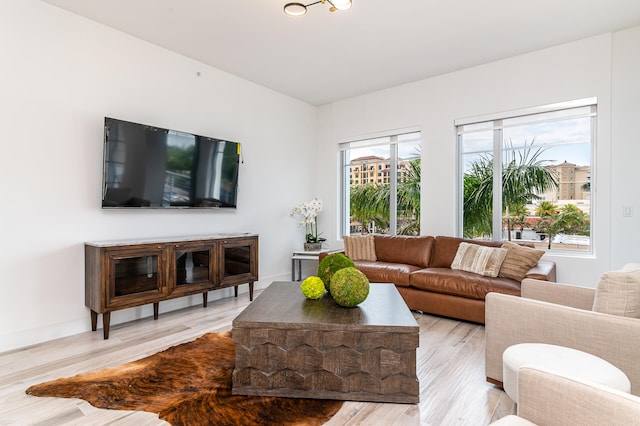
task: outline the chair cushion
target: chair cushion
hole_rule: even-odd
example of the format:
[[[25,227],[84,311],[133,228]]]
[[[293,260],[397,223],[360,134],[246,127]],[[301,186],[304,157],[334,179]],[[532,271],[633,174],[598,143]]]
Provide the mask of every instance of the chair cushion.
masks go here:
[[[506,249],[507,253],[499,272],[499,276],[514,279],[518,281],[522,281],[530,269],[536,265],[545,252],[537,249],[527,247],[507,241],[502,244],[502,248]]]
[[[460,243],[455,257],[451,265],[451,270],[461,270],[471,272],[490,277],[497,277],[503,262],[507,254],[507,250],[502,248],[492,248],[463,242]]]
[[[627,393],[631,391],[631,382],[624,372],[607,361],[594,355],[571,348],[541,343],[521,343],[508,347],[503,353],[503,383],[505,392],[514,402],[519,403],[518,386],[518,372],[522,367],[529,366],[546,370],[550,372],[565,375],[579,381],[593,382],[607,386]]]
[[[640,265],[636,264],[627,264],[622,270],[616,271],[610,271],[603,274],[597,287],[593,307],[593,311],[615,315],[638,318],[640,318]]]
[[[352,259],[354,261],[360,260],[369,261],[376,261],[375,244],[373,235],[362,235],[358,236],[343,236],[344,241],[345,255]]]

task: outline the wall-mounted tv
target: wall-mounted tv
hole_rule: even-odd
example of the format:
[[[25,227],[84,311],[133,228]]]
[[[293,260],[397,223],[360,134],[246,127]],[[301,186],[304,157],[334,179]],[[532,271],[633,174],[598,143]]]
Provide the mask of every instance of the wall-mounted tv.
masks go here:
[[[240,158],[240,147],[239,143],[105,117],[104,132],[104,150],[102,208],[235,208],[237,204],[237,193]]]

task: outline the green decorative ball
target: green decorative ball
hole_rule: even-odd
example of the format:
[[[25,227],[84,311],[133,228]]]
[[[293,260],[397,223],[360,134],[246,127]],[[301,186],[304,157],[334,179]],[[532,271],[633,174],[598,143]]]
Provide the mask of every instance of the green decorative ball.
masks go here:
[[[370,287],[368,278],[360,271],[354,267],[347,267],[336,272],[331,279],[330,290],[331,295],[337,304],[344,307],[354,307],[363,302],[368,296]]]
[[[310,276],[303,281],[300,286],[302,292],[305,297],[309,299],[319,299],[325,294],[326,290],[323,281],[319,277],[315,276]]]
[[[347,267],[354,267],[355,265],[351,259],[342,253],[332,253],[321,260],[318,267],[318,276],[324,283],[326,290],[330,292],[330,285],[333,275],[340,270]]]

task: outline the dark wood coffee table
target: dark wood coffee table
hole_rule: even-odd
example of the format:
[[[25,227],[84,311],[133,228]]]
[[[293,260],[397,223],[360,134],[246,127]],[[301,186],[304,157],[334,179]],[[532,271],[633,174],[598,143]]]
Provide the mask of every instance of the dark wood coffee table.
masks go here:
[[[419,344],[419,328],[413,316],[393,284],[372,284],[368,298],[356,308],[344,308],[337,305],[328,294],[320,300],[306,300],[300,290],[298,282],[274,282],[259,295],[233,322],[233,338],[236,344],[236,363],[233,375],[233,394],[404,403],[419,403],[419,385],[416,373],[416,350]]]

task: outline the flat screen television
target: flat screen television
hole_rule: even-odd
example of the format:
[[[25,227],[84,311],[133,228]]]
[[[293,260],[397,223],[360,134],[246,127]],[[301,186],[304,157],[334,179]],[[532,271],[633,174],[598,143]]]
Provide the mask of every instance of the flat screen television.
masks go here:
[[[238,177],[240,160],[240,147],[239,143],[105,117],[102,208],[235,208],[237,204]]]

